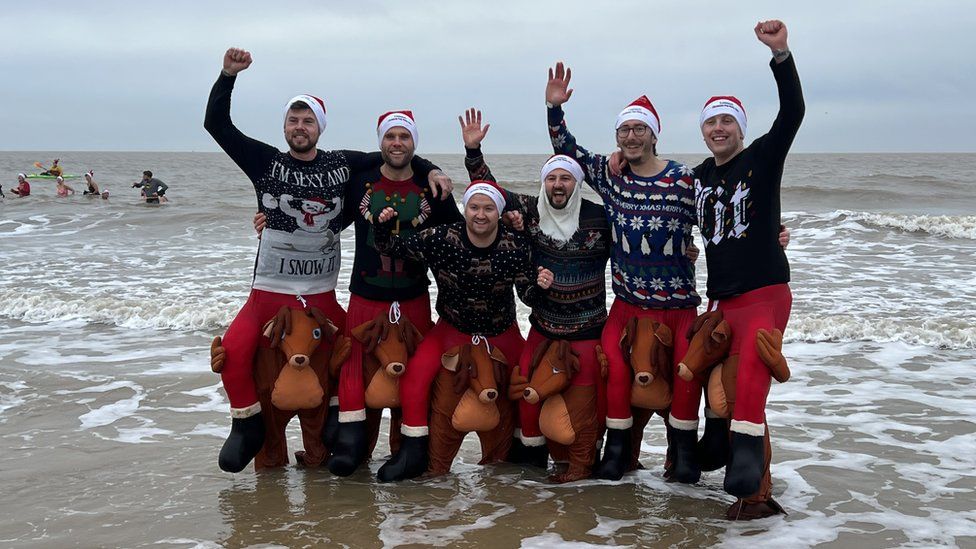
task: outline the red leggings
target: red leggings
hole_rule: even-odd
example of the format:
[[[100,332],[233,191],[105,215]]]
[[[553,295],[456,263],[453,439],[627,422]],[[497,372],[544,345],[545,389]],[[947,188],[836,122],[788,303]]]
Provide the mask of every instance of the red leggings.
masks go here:
[[[606,413],[606,388],[600,373],[600,365],[597,359],[595,347],[601,343],[599,339],[570,341],[571,348],[579,354],[580,370],[573,378],[571,384],[575,386],[597,386],[597,416],[601,421]],[[541,409],[541,403],[531,404],[519,398],[519,420],[523,438],[543,437],[539,425],[539,417]],[[533,327],[530,331],[518,362],[521,375],[528,377],[532,356],[537,346],[541,344],[546,338]]]
[[[263,325],[274,317],[283,305],[295,309],[301,309],[303,305],[296,295],[275,293],[256,289],[252,289],[246,302],[225,333],[222,343],[227,353],[221,375],[222,383],[230,401],[232,414],[236,417],[247,417],[260,411],[253,406],[258,402],[253,375],[253,362],[255,353],[262,335]],[[309,307],[318,307],[342,332],[345,327],[346,313],[337,302],[334,291],[324,293],[301,296]]]
[[[363,345],[351,335],[352,330],[360,325],[373,319],[379,314],[387,314],[393,302],[370,300],[353,294],[350,299],[345,334],[351,341],[351,353],[341,370],[339,382],[338,399],[340,410],[339,421],[344,422],[365,420],[364,384],[362,362]],[[409,319],[422,335],[431,330],[432,326],[429,294],[425,293],[420,296],[400,303],[400,314]]]
[[[674,368],[687,351],[689,342],[685,337],[687,330],[692,326],[697,315],[696,308],[668,309],[645,309],[617,298],[613,303],[601,337],[602,346],[608,360],[607,401],[607,428],[626,429],[632,425],[631,400],[632,368],[625,361],[619,344],[624,329],[631,318],[643,318],[647,317],[664,324],[673,332],[673,366]]]
[[[441,357],[444,352],[452,347],[471,342],[472,334],[465,334],[441,318],[427,334],[408,364],[406,370],[399,383],[401,405],[403,414],[403,433],[412,436],[421,436],[427,434],[430,389],[441,365]],[[517,325],[513,323],[506,331],[499,335],[487,338],[490,345],[498,347],[505,356],[510,368],[520,355],[524,342]]]
[[[765,419],[765,405],[771,381],[770,371],[759,357],[755,344],[756,333],[760,329],[785,331],[791,308],[792,296],[788,283],[760,288],[732,298],[710,301],[709,310],[721,310],[732,331],[731,355],[739,355],[736,386],[736,400],[732,420],[736,422],[745,422],[749,424],[743,432],[757,431],[761,436]],[[687,383],[676,376],[671,415],[676,419],[697,421],[702,384],[696,379]],[[738,430],[734,422],[733,431]]]

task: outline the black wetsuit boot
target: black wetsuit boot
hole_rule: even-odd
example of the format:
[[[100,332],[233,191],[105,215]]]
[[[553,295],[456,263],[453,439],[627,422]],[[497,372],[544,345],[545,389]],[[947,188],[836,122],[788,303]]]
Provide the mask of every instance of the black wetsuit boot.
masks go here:
[[[428,435],[416,437],[403,435],[399,451],[378,470],[377,477],[380,482],[396,481],[414,478],[424,473],[428,466]]]
[[[697,431],[672,428],[670,432],[670,445],[673,464],[669,479],[686,484],[692,484],[700,480],[701,470],[696,456],[697,438]]]
[[[764,436],[754,436],[736,432],[732,432],[731,439],[731,458],[726,470],[724,482],[724,488],[726,492],[739,498],[746,498],[753,495],[759,490],[764,468]]]
[[[221,470],[234,473],[242,471],[253,459],[262,447],[265,436],[265,426],[261,412],[246,418],[233,418],[231,432],[220,450],[218,464]]]
[[[339,426],[338,418],[339,416],[339,404],[328,406],[326,422],[323,428],[322,435],[323,442],[327,449],[331,452],[336,443]]]
[[[548,468],[549,453],[547,444],[535,446],[526,446],[517,436],[514,439],[506,461],[510,463],[527,465],[537,467],[544,469]]]
[[[593,471],[592,477],[611,480],[619,480],[628,469],[629,465],[633,459],[632,453],[631,428],[623,429],[607,428],[606,433],[606,444],[604,450],[603,457]]]
[[[723,417],[705,418],[705,427],[703,435],[697,445],[698,463],[702,471],[715,471],[727,465],[730,451],[729,442],[729,421]]]
[[[340,476],[348,476],[354,472],[365,459],[368,447],[366,420],[342,423],[338,423],[337,431],[332,448],[332,454],[327,463],[328,469],[334,474]]]

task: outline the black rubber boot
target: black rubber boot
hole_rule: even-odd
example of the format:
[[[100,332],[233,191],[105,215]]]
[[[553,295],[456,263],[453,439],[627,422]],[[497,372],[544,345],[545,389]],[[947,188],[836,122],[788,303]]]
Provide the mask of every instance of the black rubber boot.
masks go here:
[[[764,467],[764,436],[753,436],[732,431],[731,440],[731,458],[726,470],[724,482],[724,488],[726,492],[739,498],[746,498],[756,493],[759,489]]]
[[[327,449],[331,452],[336,443],[339,427],[339,423],[338,419],[340,410],[338,405],[330,405],[327,412],[326,422],[323,428],[322,435],[322,439]]]
[[[603,457],[593,471],[592,477],[611,480],[619,480],[627,470],[629,465],[633,458],[631,450],[631,428],[623,429],[607,428],[606,433],[606,444],[604,448]]]
[[[413,437],[404,435],[401,439],[400,450],[386,462],[379,470],[377,474],[378,480],[382,482],[398,481],[418,477],[426,471],[428,466],[428,436]]]
[[[368,450],[366,421],[354,421],[356,422],[339,423],[331,456],[327,461],[328,470],[338,476],[350,476],[364,461]]]
[[[544,444],[537,446],[526,446],[519,437],[514,437],[512,445],[508,457],[506,461],[510,463],[528,465],[544,469],[548,468],[549,455],[548,446]]]
[[[221,470],[234,473],[242,471],[253,459],[262,447],[265,436],[265,426],[261,412],[246,418],[233,418],[231,432],[221,448],[218,459],[218,464]]]
[[[730,451],[729,440],[729,421],[723,418],[706,418],[704,433],[697,445],[698,462],[701,471],[715,471],[727,465]]]
[[[701,472],[696,453],[697,439],[697,431],[672,428],[670,434],[671,455],[673,459],[671,473],[669,479],[682,483],[691,484],[698,482]]]

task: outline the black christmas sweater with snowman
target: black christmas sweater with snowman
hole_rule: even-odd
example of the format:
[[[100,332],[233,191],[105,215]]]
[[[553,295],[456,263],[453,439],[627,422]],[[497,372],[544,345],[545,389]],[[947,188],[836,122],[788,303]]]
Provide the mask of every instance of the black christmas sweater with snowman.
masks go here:
[[[233,125],[230,115],[231,96],[236,77],[221,74],[212,88],[207,107],[204,126],[219,145],[244,172],[254,185],[259,211],[267,216],[267,227],[262,233],[255,264],[252,288],[284,294],[316,294],[332,291],[336,287],[341,255],[339,235],[343,226],[343,199],[353,173],[379,166],[382,162],[380,154],[345,150],[324,151],[318,149],[315,159],[308,161],[296,159],[288,153],[246,136]],[[428,162],[414,158],[415,172],[425,176],[435,167]]]

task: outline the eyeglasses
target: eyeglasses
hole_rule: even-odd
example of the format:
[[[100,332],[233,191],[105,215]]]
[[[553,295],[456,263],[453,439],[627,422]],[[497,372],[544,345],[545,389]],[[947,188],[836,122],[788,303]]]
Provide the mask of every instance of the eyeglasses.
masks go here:
[[[638,137],[641,137],[645,135],[649,129],[649,127],[645,125],[636,125],[631,127],[623,126],[616,129],[616,133],[617,137],[622,138],[627,137],[630,132],[633,131],[634,135]]]

